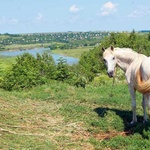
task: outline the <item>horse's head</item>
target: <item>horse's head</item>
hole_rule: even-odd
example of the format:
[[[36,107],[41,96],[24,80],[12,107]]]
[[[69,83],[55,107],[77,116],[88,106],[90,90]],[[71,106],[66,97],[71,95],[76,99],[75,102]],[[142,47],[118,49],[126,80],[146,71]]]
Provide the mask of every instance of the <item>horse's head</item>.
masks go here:
[[[109,77],[114,77],[115,73],[116,61],[117,63],[116,58],[114,54],[114,48],[112,45],[111,47],[106,49],[106,51],[103,47],[102,49],[103,53],[103,59],[105,64],[107,68],[107,73]]]

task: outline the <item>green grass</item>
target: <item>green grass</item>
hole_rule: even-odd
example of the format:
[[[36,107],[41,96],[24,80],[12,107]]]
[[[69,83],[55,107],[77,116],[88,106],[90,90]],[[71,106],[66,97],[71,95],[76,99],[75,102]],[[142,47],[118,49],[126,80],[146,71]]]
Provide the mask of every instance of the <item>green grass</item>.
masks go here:
[[[60,82],[52,81],[50,83],[27,90],[19,92],[15,91],[9,92],[0,89],[0,149],[46,149],[44,150],[53,149],[51,150],[64,149],[92,150],[109,149],[117,149],[126,150],[124,149],[135,150],[147,149],[150,145],[149,138],[150,137],[149,124],[142,124],[142,116],[141,97],[138,93],[137,107],[137,111],[139,123],[134,126],[130,126],[129,123],[132,117],[129,93],[126,84],[117,84],[113,87],[107,84],[96,87],[89,85],[84,89],[82,88],[77,88]]]
[[[88,50],[95,48],[91,46],[92,47],[88,46],[86,47],[79,47],[75,49],[68,49],[62,50],[60,49],[52,50],[52,53],[59,54],[61,54],[67,56],[78,58],[80,58],[81,54],[87,51],[90,51]]]
[[[21,44],[7,45],[2,48],[5,48],[1,50],[16,50],[29,49],[38,48],[43,47],[47,47],[51,45],[52,44],[58,43],[56,42],[52,42],[50,43],[44,43],[30,44],[23,44],[25,45]]]

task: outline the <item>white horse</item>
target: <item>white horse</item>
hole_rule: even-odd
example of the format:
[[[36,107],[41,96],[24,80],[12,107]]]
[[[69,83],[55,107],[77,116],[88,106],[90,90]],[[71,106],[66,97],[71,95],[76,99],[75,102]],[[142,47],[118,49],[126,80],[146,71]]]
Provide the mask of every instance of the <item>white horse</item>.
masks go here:
[[[125,74],[129,88],[130,93],[132,102],[132,108],[133,116],[131,124],[133,124],[137,122],[136,109],[136,99],[135,92],[136,90],[143,94],[142,107],[143,107],[144,115],[144,122],[148,121],[147,120],[146,106],[147,104],[150,109],[150,57],[148,57],[142,54],[140,54],[136,52],[131,49],[127,48],[115,48],[112,46],[106,49],[102,48],[103,52],[103,58],[107,68],[107,72],[109,77],[114,77],[115,75],[115,68],[117,64],[125,73]]]

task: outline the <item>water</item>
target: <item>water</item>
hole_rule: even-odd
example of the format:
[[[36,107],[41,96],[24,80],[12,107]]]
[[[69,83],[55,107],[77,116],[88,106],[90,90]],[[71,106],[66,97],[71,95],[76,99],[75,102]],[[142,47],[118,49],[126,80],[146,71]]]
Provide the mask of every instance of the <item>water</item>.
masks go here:
[[[42,54],[42,53],[47,51],[50,50],[45,48],[41,48],[39,49],[35,49],[21,50],[6,51],[4,51],[0,52],[0,55],[3,56],[7,56],[11,57],[18,56],[24,53],[28,53],[34,56],[36,56],[37,53]],[[79,59],[73,57],[69,57],[57,54],[50,53],[52,56],[55,62],[57,63],[59,58],[61,57],[67,61],[67,63],[71,65],[71,64],[75,64],[78,63]]]

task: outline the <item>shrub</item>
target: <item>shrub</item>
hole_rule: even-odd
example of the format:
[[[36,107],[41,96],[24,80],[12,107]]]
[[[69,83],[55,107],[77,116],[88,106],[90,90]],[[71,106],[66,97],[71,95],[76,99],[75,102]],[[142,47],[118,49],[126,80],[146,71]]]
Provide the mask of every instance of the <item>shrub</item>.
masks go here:
[[[22,55],[17,57],[16,60],[16,64],[13,65],[11,70],[5,75],[2,84],[2,88],[6,89],[7,90],[17,90],[29,88],[40,84],[44,84],[47,80],[47,78],[50,79],[54,77],[53,72],[54,74],[55,66],[54,61],[52,57],[49,55],[45,53],[41,56],[38,54],[37,53],[37,57],[35,57],[27,53],[25,53]]]
[[[92,83],[94,87],[95,86],[100,86],[106,84],[112,84],[112,80],[114,79],[109,78],[108,75],[104,74],[99,74],[101,75],[94,78]]]
[[[77,87],[81,87],[85,88],[85,86],[87,82],[86,77],[83,75],[81,69],[82,71],[81,66],[77,65],[73,65],[71,66],[67,64],[66,60],[65,60],[62,58],[61,57],[58,61],[57,68],[56,66],[55,80],[57,80],[65,82],[71,85],[73,85]]]
[[[69,65],[68,65],[66,60],[61,57],[60,58],[58,61],[58,63],[56,68],[55,79],[61,81],[67,80],[68,79],[70,75],[69,70]]]

